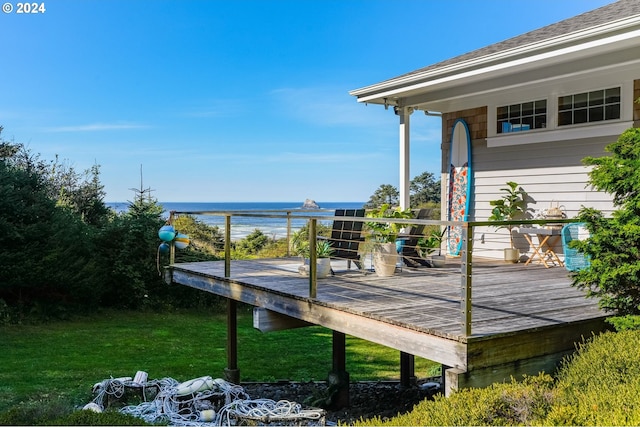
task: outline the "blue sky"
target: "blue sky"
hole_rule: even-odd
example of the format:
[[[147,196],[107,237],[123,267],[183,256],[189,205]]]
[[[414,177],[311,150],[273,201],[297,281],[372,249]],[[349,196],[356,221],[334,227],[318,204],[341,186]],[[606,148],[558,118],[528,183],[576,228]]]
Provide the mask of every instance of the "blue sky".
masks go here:
[[[144,187],[150,187],[158,201],[302,201],[308,197],[320,201],[366,201],[381,184],[398,185],[398,120],[391,110],[358,104],[348,92],[517,35],[607,4],[613,0],[319,0],[202,1],[184,0],[48,0],[43,14],[27,14],[10,13],[0,13],[0,123],[3,139],[22,143],[45,159],[61,158],[80,172],[98,163],[108,202],[132,200],[143,170]],[[414,114],[411,120],[411,177],[428,170],[439,176],[440,119]]]

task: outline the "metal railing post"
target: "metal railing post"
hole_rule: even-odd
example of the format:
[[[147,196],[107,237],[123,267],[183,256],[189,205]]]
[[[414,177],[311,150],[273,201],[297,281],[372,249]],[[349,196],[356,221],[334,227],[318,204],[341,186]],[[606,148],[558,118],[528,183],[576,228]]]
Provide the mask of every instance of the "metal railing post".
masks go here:
[[[286,235],[287,253],[287,257],[291,256],[290,252],[291,246],[290,248],[291,242],[291,226],[292,228],[291,219],[292,221],[291,215],[291,211],[287,211],[287,226]]]
[[[225,244],[224,248],[225,256],[225,276],[226,278],[230,277],[230,268],[231,246],[231,215],[227,214],[225,217]]]
[[[461,319],[462,333],[466,336],[470,336],[472,332],[472,260],[473,238],[473,227],[470,223],[465,223],[462,228],[462,241],[463,241],[461,257]]]
[[[317,294],[317,263],[316,242],[317,236],[316,232],[317,226],[317,221],[314,217],[309,220],[309,298],[316,298]]]

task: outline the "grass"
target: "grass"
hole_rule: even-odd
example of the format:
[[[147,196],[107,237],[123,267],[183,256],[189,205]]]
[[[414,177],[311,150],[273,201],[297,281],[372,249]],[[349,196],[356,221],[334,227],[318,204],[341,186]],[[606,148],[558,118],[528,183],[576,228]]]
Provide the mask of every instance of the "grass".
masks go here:
[[[134,376],[138,369],[149,373],[149,379],[171,377],[181,381],[205,375],[221,378],[226,364],[226,313],[157,313],[108,311],[75,320],[33,325],[0,326],[0,413],[22,401],[62,400],[74,405],[82,405],[92,400],[91,389],[93,384],[110,377]],[[300,381],[325,380],[331,366],[331,331],[321,327],[311,327],[267,333],[253,329],[250,309],[239,309],[238,327],[239,367],[242,381],[268,381],[283,379]],[[398,379],[399,375],[399,353],[395,350],[351,337],[347,337],[347,368],[353,381]],[[439,366],[427,360],[416,358],[416,372],[419,377],[438,375]]]

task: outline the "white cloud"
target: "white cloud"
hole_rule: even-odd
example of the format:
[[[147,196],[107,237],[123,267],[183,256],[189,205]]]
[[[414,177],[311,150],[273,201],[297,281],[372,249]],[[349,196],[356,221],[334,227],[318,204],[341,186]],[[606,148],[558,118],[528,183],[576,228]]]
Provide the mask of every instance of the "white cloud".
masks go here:
[[[54,127],[46,129],[47,131],[52,132],[89,132],[102,131],[121,130],[140,129],[149,128],[149,126],[145,125],[130,123],[93,123],[91,124],[80,125],[64,126]]]

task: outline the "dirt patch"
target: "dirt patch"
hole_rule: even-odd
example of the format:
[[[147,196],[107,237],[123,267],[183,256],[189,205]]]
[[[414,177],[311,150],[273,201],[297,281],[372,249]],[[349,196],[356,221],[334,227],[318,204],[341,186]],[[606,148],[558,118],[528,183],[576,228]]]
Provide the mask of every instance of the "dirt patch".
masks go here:
[[[440,392],[440,384],[432,380],[423,380],[410,387],[402,387],[396,382],[353,382],[349,385],[350,401],[349,407],[338,409],[326,409],[326,423],[330,425],[339,423],[344,424],[349,424],[361,419],[368,419],[377,416],[384,419],[411,411],[416,404],[427,398],[432,398],[434,394]],[[310,403],[323,397],[327,396],[327,385],[323,382],[294,382],[282,381],[275,383],[253,383],[241,384],[245,391],[252,399],[262,398],[276,400],[286,400],[300,403],[306,408],[310,407]]]

